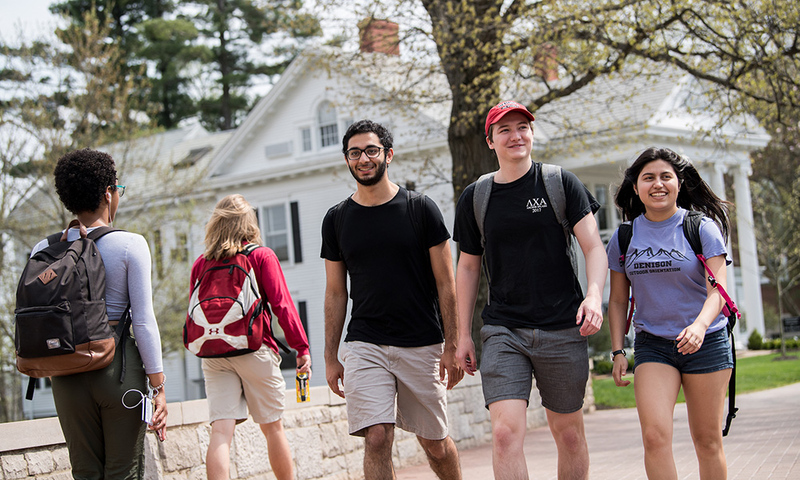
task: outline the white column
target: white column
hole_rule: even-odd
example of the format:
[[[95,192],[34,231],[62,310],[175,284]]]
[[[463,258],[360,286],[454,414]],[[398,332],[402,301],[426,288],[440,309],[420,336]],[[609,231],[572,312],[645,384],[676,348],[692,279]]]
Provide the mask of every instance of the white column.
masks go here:
[[[747,323],[747,327],[742,340],[745,345],[750,333],[755,329],[764,335],[764,322],[760,280],[760,275],[753,218],[751,194],[748,177],[752,173],[749,165],[740,164],[734,172],[734,185],[736,204],[735,210],[737,219],[740,269],[742,278],[743,296],[738,304]]]
[[[708,182],[711,188],[717,196],[723,200],[727,200],[726,196],[724,175],[728,169],[727,165],[720,163],[715,163]],[[737,281],[734,263],[730,263],[727,267],[727,289],[731,294],[734,301],[739,301],[736,294],[737,290]],[[733,334],[737,344],[737,349],[745,348],[747,343],[746,338],[742,338],[740,327],[740,323],[737,323]],[[732,240],[729,236],[727,240],[727,250],[729,258],[733,258]]]

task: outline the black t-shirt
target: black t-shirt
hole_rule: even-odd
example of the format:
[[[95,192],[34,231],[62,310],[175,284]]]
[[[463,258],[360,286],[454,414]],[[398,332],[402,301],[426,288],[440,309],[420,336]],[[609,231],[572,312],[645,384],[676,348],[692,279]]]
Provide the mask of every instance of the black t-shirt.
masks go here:
[[[408,207],[408,191],[401,187],[396,196],[388,202],[379,206],[365,207],[348,198],[341,222],[341,232],[336,236],[334,208],[329,210],[322,223],[322,258],[333,261],[344,261],[350,277],[351,316],[345,341],[362,341],[375,344],[405,347],[417,347],[443,342],[442,327],[434,308],[429,254],[428,249],[450,238],[441,213],[434,202],[425,196],[423,215],[424,221],[421,229],[424,240],[424,250],[416,233]]]
[[[484,226],[486,237],[486,259],[491,279],[490,298],[481,315],[485,324],[503,325],[512,328],[536,328],[546,330],[559,330],[575,326],[575,319],[583,294],[566,253],[566,239],[548,199],[541,174],[541,163],[534,163],[530,171],[516,181],[506,184],[493,184]],[[461,251],[475,255],[485,254],[473,210],[474,183],[466,188],[457,203],[454,236]],[[562,176],[566,199],[566,215],[572,227],[588,214],[598,211],[600,205],[575,175],[564,170]]]

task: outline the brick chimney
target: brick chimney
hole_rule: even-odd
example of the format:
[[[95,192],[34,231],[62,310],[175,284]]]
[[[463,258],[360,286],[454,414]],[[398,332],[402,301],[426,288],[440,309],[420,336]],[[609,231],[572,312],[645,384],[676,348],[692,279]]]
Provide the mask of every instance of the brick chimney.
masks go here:
[[[557,49],[558,48],[551,44],[543,44],[538,47],[534,56],[534,65],[535,73],[546,81],[551,82],[559,79],[558,70]]]
[[[391,55],[399,56],[400,52],[399,47],[399,24],[386,20],[377,19],[370,17],[359,22],[360,51],[365,53],[372,52],[376,52]]]

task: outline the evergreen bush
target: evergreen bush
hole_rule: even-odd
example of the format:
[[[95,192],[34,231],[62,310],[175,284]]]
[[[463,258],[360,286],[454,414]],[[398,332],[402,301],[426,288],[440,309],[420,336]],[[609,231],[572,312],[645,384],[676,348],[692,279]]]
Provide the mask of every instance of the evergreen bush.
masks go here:
[[[748,342],[748,349],[753,350],[758,350],[763,348],[763,340],[761,334],[757,330],[753,330],[749,337]]]

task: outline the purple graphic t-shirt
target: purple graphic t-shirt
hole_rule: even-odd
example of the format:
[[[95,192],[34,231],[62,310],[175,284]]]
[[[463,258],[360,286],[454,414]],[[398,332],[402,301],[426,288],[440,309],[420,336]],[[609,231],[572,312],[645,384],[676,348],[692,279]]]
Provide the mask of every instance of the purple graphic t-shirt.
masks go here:
[[[633,237],[626,253],[624,270],[619,261],[618,229],[614,234],[607,247],[608,263],[612,270],[625,273],[630,281],[633,295],[636,301],[636,310],[634,325],[636,333],[643,331],[672,340],[685,328],[693,322],[701,310],[707,296],[706,285],[706,274],[702,263],[697,259],[684,235],[682,225],[686,210],[680,209],[670,218],[660,222],[653,222],[640,215],[633,220]],[[709,258],[726,254],[726,246],[718,226],[708,218],[704,218],[700,228],[700,234],[704,257]],[[712,333],[725,327],[727,320],[721,313],[708,329],[706,333]]]

